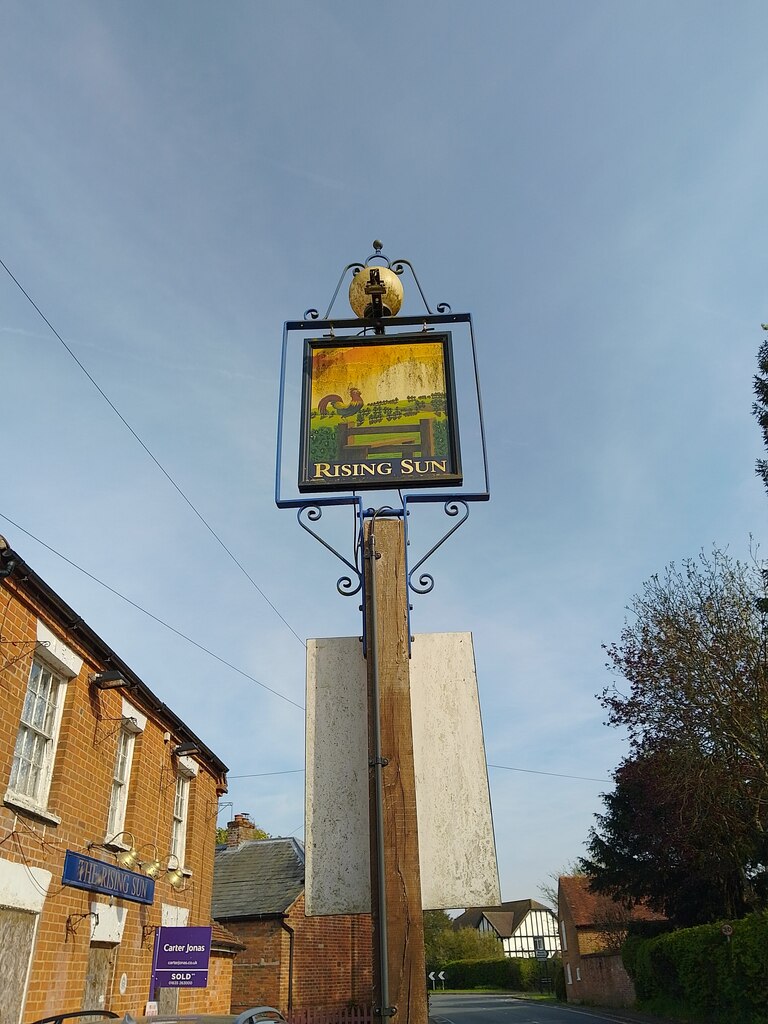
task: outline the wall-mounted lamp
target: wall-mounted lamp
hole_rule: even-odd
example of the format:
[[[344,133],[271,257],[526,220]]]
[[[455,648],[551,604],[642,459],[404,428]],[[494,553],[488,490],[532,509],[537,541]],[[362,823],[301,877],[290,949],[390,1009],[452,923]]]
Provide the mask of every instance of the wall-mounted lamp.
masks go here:
[[[89,678],[90,683],[100,690],[126,688],[131,688],[132,684],[117,670],[110,670],[92,674]]]
[[[178,757],[183,756],[187,756],[201,753],[199,745],[194,742],[185,742],[174,747],[172,752],[174,756]]]
[[[173,854],[169,854],[168,861],[166,869],[168,881],[174,889],[181,890],[185,884],[185,878],[177,856]],[[176,862],[174,867],[171,867],[171,859]]]
[[[110,838],[103,843],[90,842],[86,845],[88,849],[97,848],[107,850],[115,855],[118,864],[122,867],[128,870],[132,870],[138,864],[139,858],[134,837],[130,832],[125,831],[121,831]],[[126,836],[130,841],[130,845],[126,848],[113,849],[116,846],[120,847],[124,845],[116,843],[122,836]]]
[[[170,885],[178,891],[186,887],[186,878],[176,855],[168,854],[164,868],[158,853],[157,845],[147,842],[137,848],[133,834],[123,830],[102,843],[90,842],[86,845],[88,849],[96,848],[105,850],[113,854],[119,866],[129,871],[138,870],[155,881],[165,871]],[[143,859],[140,852],[146,849],[151,850],[151,856]],[[126,837],[127,843],[118,842],[122,837]]]
[[[139,867],[144,874],[153,879],[156,879],[162,871],[162,866],[158,856],[157,847],[153,844],[143,844],[139,849],[139,853],[144,849],[148,847],[154,851],[154,857],[150,860],[145,861],[139,860]]]

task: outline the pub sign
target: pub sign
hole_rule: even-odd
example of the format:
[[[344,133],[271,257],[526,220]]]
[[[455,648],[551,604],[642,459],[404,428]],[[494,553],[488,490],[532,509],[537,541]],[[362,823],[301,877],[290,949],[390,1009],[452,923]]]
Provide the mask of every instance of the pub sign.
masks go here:
[[[131,871],[73,851],[66,850],[62,875],[62,884],[130,901],[149,905],[153,904],[155,884],[153,879],[140,873]]]
[[[460,485],[462,481],[450,331],[387,336],[305,339],[299,475],[299,492],[308,492]]]

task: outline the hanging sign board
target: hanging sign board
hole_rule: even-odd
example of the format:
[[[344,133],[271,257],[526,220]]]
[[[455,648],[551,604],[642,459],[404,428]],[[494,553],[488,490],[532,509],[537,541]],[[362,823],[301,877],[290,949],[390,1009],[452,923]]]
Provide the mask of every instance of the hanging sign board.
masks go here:
[[[405,335],[305,339],[299,478],[299,492],[323,492],[460,485],[462,481],[450,332],[429,332]]]

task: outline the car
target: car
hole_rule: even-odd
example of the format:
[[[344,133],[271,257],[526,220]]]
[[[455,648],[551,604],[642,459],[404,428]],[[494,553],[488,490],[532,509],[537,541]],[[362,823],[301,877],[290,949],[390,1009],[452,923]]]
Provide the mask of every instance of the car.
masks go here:
[[[62,1024],[66,1021],[72,1024],[95,1024],[99,1021],[117,1019],[123,1024],[263,1024],[271,1024],[288,1024],[278,1009],[268,1006],[259,1006],[244,1011],[238,1015],[232,1014],[217,1014],[201,1013],[142,1016],[136,1017],[127,1012],[121,1019],[117,1013],[105,1010],[83,1010],[57,1014],[36,1020],[33,1024]]]
[[[66,1020],[76,1024],[94,1024],[99,1020],[116,1019],[120,1017],[117,1013],[100,1009],[95,1010],[83,1010],[64,1013],[56,1014],[37,1020],[32,1024],[61,1024]]]
[[[207,1013],[177,1014],[159,1014],[151,1016],[135,1017],[127,1013],[122,1019],[122,1024],[259,1024],[273,1022],[277,1024],[288,1024],[279,1009],[268,1006],[258,1006],[242,1012],[238,1015],[230,1014],[211,1014]]]

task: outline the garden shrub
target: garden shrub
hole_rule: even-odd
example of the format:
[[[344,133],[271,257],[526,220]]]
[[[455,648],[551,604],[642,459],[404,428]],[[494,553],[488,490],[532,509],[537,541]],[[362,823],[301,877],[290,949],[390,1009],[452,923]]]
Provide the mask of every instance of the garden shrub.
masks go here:
[[[444,965],[446,976],[446,986],[453,989],[494,988],[522,991],[534,991],[538,988],[539,972],[538,962],[532,958],[524,958],[516,959],[505,957],[496,959],[452,961]],[[555,980],[557,976],[558,965],[562,974],[562,965],[555,961],[549,961],[555,964]]]
[[[709,1024],[768,1024],[768,914],[763,912],[733,923],[733,933],[729,940],[723,933],[721,924],[704,925],[663,934],[651,939],[628,938],[622,956],[635,985],[639,1006],[660,1013],[672,1013]]]

